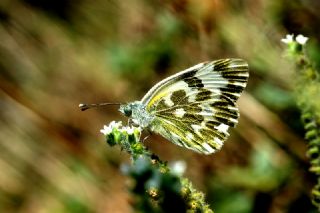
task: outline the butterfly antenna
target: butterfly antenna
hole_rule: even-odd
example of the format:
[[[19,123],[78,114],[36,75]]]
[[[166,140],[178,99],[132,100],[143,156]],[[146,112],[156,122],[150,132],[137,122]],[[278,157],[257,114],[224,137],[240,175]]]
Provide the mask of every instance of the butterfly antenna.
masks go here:
[[[111,105],[120,105],[123,103],[107,103],[91,104],[82,103],[78,105],[80,106],[78,107],[82,110],[80,111],[84,111],[91,108],[100,107]]]

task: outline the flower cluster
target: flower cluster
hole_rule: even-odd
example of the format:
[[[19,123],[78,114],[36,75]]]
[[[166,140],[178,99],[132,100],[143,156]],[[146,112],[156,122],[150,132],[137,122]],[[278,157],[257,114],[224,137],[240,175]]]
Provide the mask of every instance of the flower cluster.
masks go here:
[[[301,45],[305,45],[309,38],[302,35],[301,34],[297,35],[295,39],[294,40],[294,35],[292,34],[288,34],[287,33],[286,38],[281,39],[282,42],[288,44],[297,42],[297,43]]]
[[[282,42],[286,44],[287,44],[287,52],[289,56],[293,56],[294,58],[299,57],[301,57],[303,54],[304,47],[309,39],[309,38],[304,36],[300,34],[295,37],[294,36],[293,34],[287,34],[285,38],[281,39]]]
[[[137,155],[142,154],[142,153],[144,149],[143,145],[140,142],[141,133],[142,129],[140,127],[130,126],[122,126],[122,121],[118,122],[112,121],[108,126],[104,125],[103,129],[99,131],[106,136],[106,142],[111,146],[113,146],[117,144],[121,146],[121,148],[128,152],[129,153],[134,157]]]
[[[105,135],[109,135],[111,133],[115,130],[118,130],[124,133],[131,134],[129,135],[136,134],[139,140],[140,137],[140,132],[141,134],[142,129],[140,127],[130,126],[132,127],[126,126],[122,126],[122,122],[121,121],[117,122],[113,121],[107,126],[108,125],[104,125],[103,129],[100,130],[101,133]]]

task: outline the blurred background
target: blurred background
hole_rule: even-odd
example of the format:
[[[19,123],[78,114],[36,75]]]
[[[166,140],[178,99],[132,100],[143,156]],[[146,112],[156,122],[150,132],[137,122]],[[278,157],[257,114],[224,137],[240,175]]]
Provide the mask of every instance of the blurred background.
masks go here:
[[[309,166],[305,153],[304,131],[292,91],[294,87],[294,68],[284,56],[285,45],[279,41],[287,34],[302,34],[310,38],[307,46],[309,54],[318,68],[320,64],[319,34],[320,30],[320,0],[163,0],[134,0],[128,1],[106,0],[0,0],[0,186],[0,212],[72,212],[131,212],[130,195],[127,190],[127,178],[118,170],[122,164],[130,162],[130,156],[116,148],[109,148],[99,130],[111,121],[127,121],[114,106],[81,112],[78,108],[78,103],[123,102],[138,100],[158,81],[179,71],[203,61],[224,58],[238,57],[247,60],[250,66],[250,76],[247,89],[238,102],[241,114],[239,125],[234,129],[221,151],[213,155],[204,156],[177,146],[154,134],[145,144],[164,161],[184,160],[187,164],[186,176],[192,181],[195,187],[205,193],[209,204],[218,213],[277,212],[316,212],[310,201],[310,191],[317,179],[307,171]]]

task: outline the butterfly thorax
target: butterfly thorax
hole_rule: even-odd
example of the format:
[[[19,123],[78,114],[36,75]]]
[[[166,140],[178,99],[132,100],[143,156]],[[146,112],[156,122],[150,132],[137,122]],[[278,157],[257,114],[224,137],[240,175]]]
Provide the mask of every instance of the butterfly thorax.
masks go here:
[[[145,105],[143,105],[140,101],[137,101],[126,104],[120,105],[119,111],[125,115],[126,116],[132,119],[133,122],[143,128],[147,128],[152,122],[154,118],[155,117],[148,112],[147,111]]]

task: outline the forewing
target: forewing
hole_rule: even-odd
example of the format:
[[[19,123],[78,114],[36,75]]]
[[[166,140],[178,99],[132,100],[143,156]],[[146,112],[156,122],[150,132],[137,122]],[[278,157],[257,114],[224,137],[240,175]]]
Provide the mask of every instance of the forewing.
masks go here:
[[[210,154],[221,148],[228,135],[228,127],[234,127],[237,122],[239,114],[236,101],[245,87],[249,76],[247,63],[240,59],[224,59],[200,64],[188,69],[168,78],[154,86],[141,101],[146,105],[147,111],[155,117],[150,127],[152,131],[156,132],[178,145],[206,154]]]

